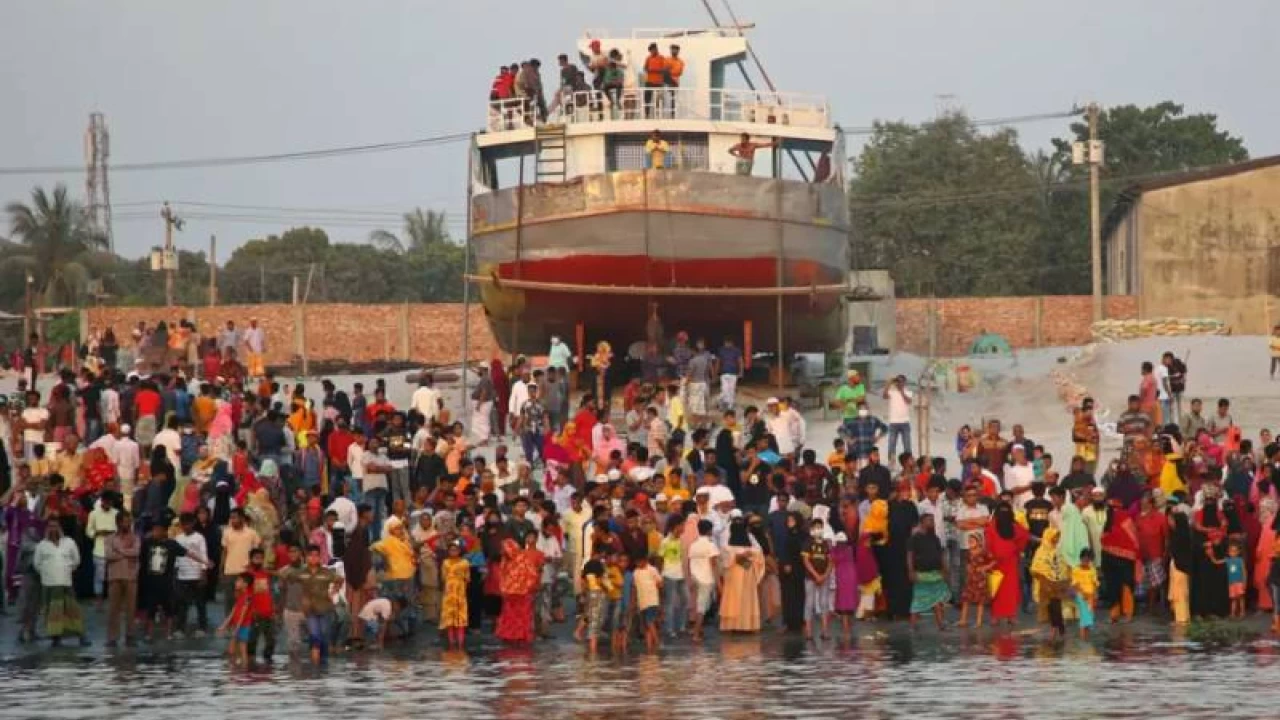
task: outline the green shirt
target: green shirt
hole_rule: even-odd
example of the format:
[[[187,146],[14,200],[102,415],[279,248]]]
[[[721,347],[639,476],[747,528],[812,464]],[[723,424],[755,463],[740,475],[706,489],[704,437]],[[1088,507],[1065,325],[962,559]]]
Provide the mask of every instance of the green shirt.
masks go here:
[[[683,579],[683,551],[681,542],[679,538],[667,536],[663,539],[659,549],[659,554],[662,560],[663,572],[663,577],[677,579]]]
[[[849,386],[847,383],[839,387],[835,395],[835,400],[843,402],[843,418],[850,419],[857,417],[858,411],[858,403],[865,399],[866,392],[865,385],[861,383],[855,386]]]

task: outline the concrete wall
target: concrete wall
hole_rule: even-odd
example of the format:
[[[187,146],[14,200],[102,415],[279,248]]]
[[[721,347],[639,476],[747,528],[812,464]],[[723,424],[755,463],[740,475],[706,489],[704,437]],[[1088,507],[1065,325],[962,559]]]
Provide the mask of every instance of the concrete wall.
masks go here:
[[[1141,316],[1211,317],[1225,321],[1238,334],[1267,334],[1276,320],[1273,296],[1280,293],[1280,226],[1280,167],[1269,167],[1229,176],[1144,192],[1137,210],[1137,291]]]
[[[847,308],[850,349],[853,342],[853,327],[872,326],[877,329],[877,342],[880,348],[895,349],[897,344],[896,331],[896,318],[895,285],[887,270],[883,270],[850,271],[850,285],[855,288],[868,288],[878,294],[881,299],[865,301],[849,302]]]
[[[1092,299],[1088,296],[1037,296],[1029,297],[914,298],[897,300],[895,316],[897,344],[894,349],[932,356],[966,355],[973,341],[984,332],[997,333],[1004,336],[1015,349],[1086,344],[1091,341]],[[1105,299],[1105,314],[1108,319],[1129,319],[1137,317],[1137,299],[1131,296],[1110,296]]]
[[[232,319],[239,328],[247,327],[250,317],[256,317],[266,336],[268,365],[286,365],[305,352],[309,361],[346,361],[408,360],[430,365],[456,363],[461,360],[462,332],[462,305],[457,303],[378,305],[340,304],[311,304],[307,305],[269,304],[184,308],[130,307],[98,307],[87,310],[87,329],[113,327],[121,341],[126,343],[131,329],[140,321],[152,326],[162,319],[172,324],[181,319],[194,320],[202,335],[212,334]],[[498,350],[481,307],[478,303],[471,306],[469,355],[472,359],[487,360]]]

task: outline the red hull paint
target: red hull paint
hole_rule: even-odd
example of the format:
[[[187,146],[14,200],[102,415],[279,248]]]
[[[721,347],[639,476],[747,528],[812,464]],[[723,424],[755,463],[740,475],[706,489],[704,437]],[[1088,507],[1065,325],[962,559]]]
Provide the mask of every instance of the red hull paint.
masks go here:
[[[726,334],[742,342],[744,320],[753,321],[753,347],[766,351],[777,349],[777,297],[644,296],[534,291],[495,291],[489,286],[482,293],[493,330],[503,348],[520,352],[545,352],[547,337],[553,333],[572,339],[577,322],[584,324],[588,344],[606,338],[618,349],[643,338],[649,300],[660,303],[660,315],[668,336],[682,329],[715,343]],[[710,259],[672,262],[637,256],[603,256],[579,255],[562,259],[501,264],[498,271],[501,278],[594,285],[716,287],[774,287],[777,283],[776,261],[772,258]],[[783,345],[786,352],[831,350],[843,344],[846,333],[838,295],[785,297],[783,301]],[[843,275],[837,270],[809,261],[789,261],[784,264],[784,282],[787,286],[840,283]]]

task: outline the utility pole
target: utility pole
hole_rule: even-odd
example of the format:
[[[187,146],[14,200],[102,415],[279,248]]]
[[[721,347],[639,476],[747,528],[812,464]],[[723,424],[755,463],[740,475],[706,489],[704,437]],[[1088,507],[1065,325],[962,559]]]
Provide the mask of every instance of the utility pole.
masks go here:
[[[24,317],[22,343],[27,343],[32,331],[35,326],[34,319],[34,311],[32,294],[34,282],[34,278],[31,272],[27,270],[25,277]]]
[[[171,308],[174,304],[174,283],[177,266],[177,256],[174,248],[173,235],[174,228],[181,231],[185,222],[173,212],[167,200],[161,209],[161,216],[165,223],[165,242],[164,249],[161,255],[161,267],[165,274],[165,290],[166,306]]]
[[[210,269],[209,292],[209,305],[212,307],[217,305],[217,274],[216,251],[216,235],[210,235],[210,244],[209,265]]]
[[[1093,321],[1097,322],[1104,319],[1102,264],[1099,173],[1103,158],[1102,144],[1098,137],[1098,122],[1099,108],[1096,103],[1090,103],[1087,109],[1089,136],[1087,151],[1087,160],[1089,164],[1090,182],[1091,261],[1092,277]]]
[[[1099,106],[1095,103],[1090,103],[1086,109],[1086,113],[1089,138],[1087,142],[1072,142],[1072,164],[1078,166],[1087,164],[1089,168],[1090,234],[1093,322],[1103,321],[1105,314],[1103,296],[1101,222],[1100,213],[1100,184],[1099,173],[1104,161],[1104,144],[1098,137]]]
[[[266,286],[265,275],[265,263],[260,263],[260,303],[265,304],[265,290]]]

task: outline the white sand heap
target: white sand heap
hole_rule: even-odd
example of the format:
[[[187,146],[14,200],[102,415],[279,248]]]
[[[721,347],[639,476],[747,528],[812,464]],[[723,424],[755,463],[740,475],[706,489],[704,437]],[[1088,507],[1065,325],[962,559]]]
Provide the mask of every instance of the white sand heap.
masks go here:
[[[1158,318],[1118,320],[1103,320],[1092,324],[1091,331],[1094,341],[1107,342],[1157,336],[1177,337],[1201,335],[1229,335],[1231,331],[1230,327],[1220,320],[1209,318],[1167,318]]]

